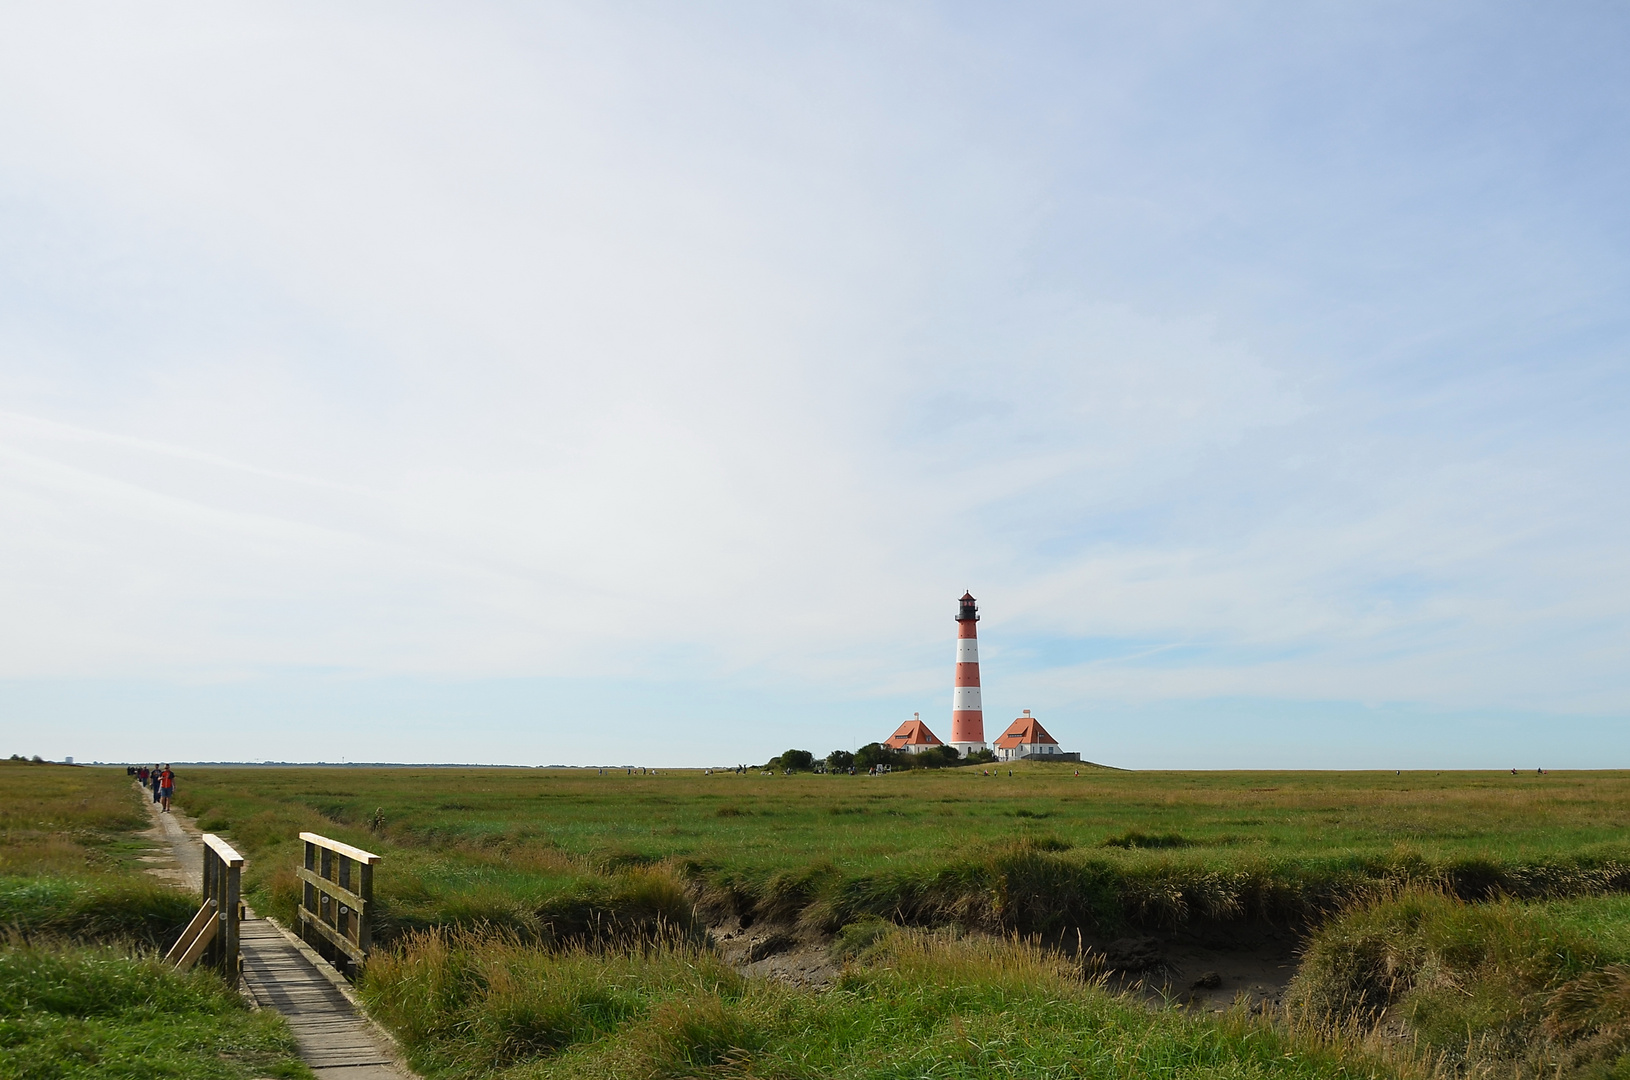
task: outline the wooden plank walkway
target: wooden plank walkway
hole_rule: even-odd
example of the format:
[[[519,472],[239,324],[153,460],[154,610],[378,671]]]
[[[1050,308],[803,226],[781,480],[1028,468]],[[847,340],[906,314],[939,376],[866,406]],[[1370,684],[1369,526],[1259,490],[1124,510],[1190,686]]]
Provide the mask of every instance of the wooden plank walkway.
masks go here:
[[[257,1003],[282,1013],[297,1039],[301,1058],[324,1080],[404,1080],[404,1073],[395,1066],[393,1056],[344,992],[314,966],[313,962],[270,921],[258,918],[243,921],[240,942],[244,982]]]
[[[240,952],[243,959],[243,984],[256,1003],[283,1014],[298,1042],[300,1056],[321,1080],[414,1080],[413,1074],[398,1065],[386,1038],[358,1009],[346,991],[340,988],[344,978],[308,949],[300,947],[271,921],[249,913],[241,925]],[[155,804],[152,809],[157,831],[168,846],[174,866],[150,870],[186,889],[195,899],[201,895],[202,842],[180,814],[161,814]]]

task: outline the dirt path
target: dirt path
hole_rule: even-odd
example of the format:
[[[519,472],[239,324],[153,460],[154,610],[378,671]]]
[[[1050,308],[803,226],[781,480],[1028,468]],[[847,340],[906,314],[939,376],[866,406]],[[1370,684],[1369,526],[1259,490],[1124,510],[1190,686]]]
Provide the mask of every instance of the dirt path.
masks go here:
[[[152,825],[140,834],[153,845],[152,851],[138,859],[146,865],[145,872],[195,895],[201,893],[202,865],[202,845],[199,831],[194,822],[178,812],[161,813],[157,803],[152,803],[146,789],[142,789],[144,799],[148,801]]]
[[[364,1015],[344,978],[313,951],[272,920],[259,917],[247,906],[240,937],[244,988],[257,1005],[283,1013],[297,1040],[301,1057],[321,1080],[415,1080],[414,1074],[404,1066],[391,1038]],[[156,849],[141,858],[146,872],[201,897],[203,842],[195,821],[176,810],[163,814],[157,804],[150,804],[153,826],[142,834],[153,841]]]

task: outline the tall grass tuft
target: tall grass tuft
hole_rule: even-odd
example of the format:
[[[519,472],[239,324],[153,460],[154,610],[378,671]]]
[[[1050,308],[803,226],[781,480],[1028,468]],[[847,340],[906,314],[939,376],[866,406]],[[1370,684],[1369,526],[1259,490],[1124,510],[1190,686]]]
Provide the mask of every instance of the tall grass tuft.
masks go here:
[[[681,932],[616,949],[580,945],[548,950],[509,931],[432,930],[409,933],[395,949],[372,958],[358,987],[372,1014],[396,1033],[417,1066],[434,1071],[457,1071],[459,1062],[473,1062],[490,1069],[558,1052],[573,1045],[593,1040],[650,1011],[660,1001],[686,995],[733,995],[740,992],[742,980],[716,957],[697,948]]]
[[[138,874],[62,875],[0,875],[0,925],[24,941],[42,937],[72,939],[84,942],[126,942],[161,948],[171,943],[192,916],[198,901],[152,878]]]
[[[1539,907],[1505,899],[1472,904],[1440,890],[1414,890],[1361,904],[1320,928],[1310,941],[1286,1002],[1314,1021],[1363,1029],[1389,1021],[1400,1022],[1425,1051],[1458,1068],[1555,1073],[1559,1069],[1606,1069],[1630,1051],[1630,967],[1606,957],[1591,939],[1560,924]]]
[[[771,1037],[766,1025],[739,1001],[728,1001],[714,992],[665,1001],[655,1008],[647,1021],[632,1032],[628,1041],[631,1055],[641,1066],[638,1071],[649,1077],[685,1077],[715,1075],[752,1075],[753,1056],[764,1048]]]
[[[734,975],[715,958],[682,941],[620,954],[543,950],[505,935],[435,932],[416,934],[371,964],[361,984],[371,1010],[403,1039],[415,1065],[430,1077],[635,1078],[726,1076],[827,1078],[1157,1076],[1306,1080],[1399,1075],[1359,1047],[1270,1026],[1264,1019],[1239,1016],[1220,1024],[1171,1012],[1147,1012],[1082,981],[1074,963],[1027,940],[908,930],[881,923],[863,964],[852,965],[829,992],[812,993]]]

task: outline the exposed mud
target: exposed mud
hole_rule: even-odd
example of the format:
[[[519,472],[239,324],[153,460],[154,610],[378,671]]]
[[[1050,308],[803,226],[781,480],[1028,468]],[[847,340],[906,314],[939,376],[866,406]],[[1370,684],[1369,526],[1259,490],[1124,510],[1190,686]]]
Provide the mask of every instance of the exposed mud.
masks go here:
[[[1101,972],[1109,989],[1144,997],[1152,1003],[1178,1004],[1198,1010],[1221,1012],[1243,997],[1252,1007],[1277,1006],[1298,967],[1301,935],[1290,929],[1256,925],[1215,924],[1201,925],[1173,932],[1141,934],[1112,940],[1083,939],[1078,947],[1073,942],[1060,942],[1069,952],[1083,951],[1083,970]]]
[[[789,927],[758,923],[743,928],[739,919],[732,918],[709,928],[709,935],[716,948],[730,965],[745,976],[774,979],[797,987],[820,989],[832,986],[842,967],[832,961],[830,954],[831,939],[801,935]]]
[[[1163,933],[1139,933],[1109,940],[1069,933],[1042,943],[1079,962],[1085,978],[1102,978],[1107,989],[1159,1006],[1178,1005],[1199,1011],[1222,1012],[1242,998],[1251,1007],[1276,1007],[1297,970],[1301,935],[1290,929],[1254,925],[1216,924]],[[710,939],[729,964],[745,976],[775,979],[794,986],[819,989],[833,985],[843,966],[831,959],[831,938],[803,934],[789,926],[755,922],[745,927],[733,917],[709,928]]]

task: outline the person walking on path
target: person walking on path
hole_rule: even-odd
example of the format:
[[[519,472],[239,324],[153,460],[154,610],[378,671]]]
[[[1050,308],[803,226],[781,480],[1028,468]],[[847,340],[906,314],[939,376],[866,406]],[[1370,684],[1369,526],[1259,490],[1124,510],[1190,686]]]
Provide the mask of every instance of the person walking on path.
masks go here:
[[[174,790],[174,774],[167,762],[158,776],[158,788],[163,812],[168,813],[171,808],[171,802]]]

